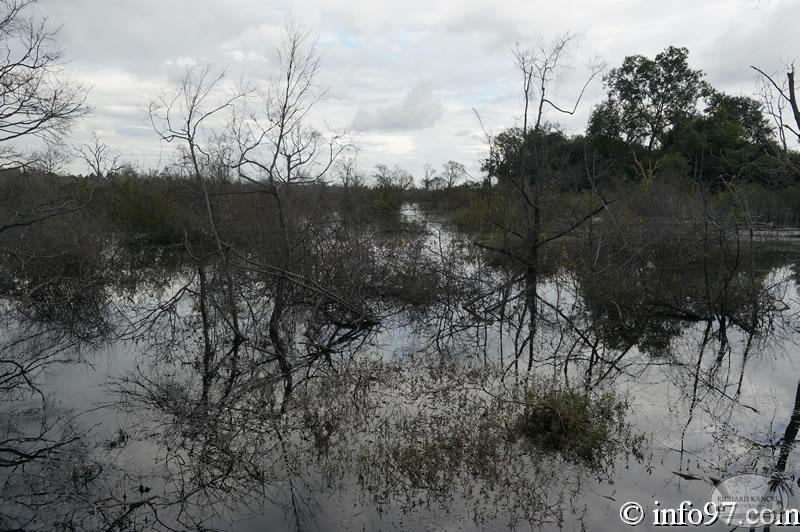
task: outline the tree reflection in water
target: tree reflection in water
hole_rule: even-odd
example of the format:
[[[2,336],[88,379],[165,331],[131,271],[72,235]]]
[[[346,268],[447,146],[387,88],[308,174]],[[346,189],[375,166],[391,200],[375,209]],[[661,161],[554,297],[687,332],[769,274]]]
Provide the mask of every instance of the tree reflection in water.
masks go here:
[[[626,467],[642,476],[657,471],[668,478],[716,478],[757,466],[786,471],[797,425],[794,415],[782,438],[771,438],[764,402],[753,405],[749,372],[760,372],[764,358],[790,329],[788,282],[773,265],[714,266],[716,282],[702,268],[684,266],[667,278],[653,255],[607,268],[577,265],[554,272],[541,292],[534,372],[514,371],[517,353],[525,352],[525,305],[514,288],[515,271],[495,267],[457,236],[433,231],[419,238],[382,248],[371,244],[327,247],[327,262],[276,282],[276,274],[256,258],[230,255],[228,259],[116,253],[114,269],[101,260],[68,280],[49,277],[47,290],[32,290],[44,278],[6,266],[27,290],[6,289],[7,321],[2,371],[3,417],[1,521],[3,528],[107,530],[229,529],[231,523],[280,510],[284,527],[348,528],[357,522],[372,528],[386,522],[416,528],[434,520],[462,527],[588,527],[594,522],[584,498],[591,492],[605,495]],[[94,428],[89,414],[60,410],[37,383],[60,362],[73,361],[103,343],[132,350],[131,370],[113,372],[101,410],[126,421]],[[676,401],[655,439],[636,395],[625,394],[632,383],[667,383]],[[291,376],[276,354],[270,320],[277,285],[285,291],[280,333]],[[424,280],[427,290],[396,291],[414,277]]]

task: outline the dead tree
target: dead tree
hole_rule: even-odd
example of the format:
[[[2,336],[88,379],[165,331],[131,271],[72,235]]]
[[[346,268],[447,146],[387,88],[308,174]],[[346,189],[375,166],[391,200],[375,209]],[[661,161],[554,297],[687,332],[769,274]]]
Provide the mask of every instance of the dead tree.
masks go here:
[[[536,332],[538,297],[537,288],[539,280],[539,254],[541,246],[562,237],[578,225],[556,235],[542,235],[543,196],[546,167],[542,157],[545,110],[549,108],[561,114],[571,115],[575,113],[587,86],[600,72],[601,68],[593,67],[572,108],[562,107],[553,102],[550,96],[552,86],[564,68],[563,64],[570,47],[574,45],[575,37],[569,33],[557,38],[550,45],[542,45],[535,49],[522,49],[518,44],[513,51],[516,66],[522,78],[523,114],[522,136],[519,145],[517,178],[512,180],[521,197],[526,226],[525,243],[525,257],[517,257],[525,263],[524,286],[528,328],[527,340],[528,354],[528,370],[532,367],[534,356],[533,338]],[[533,126],[529,129],[529,112],[531,105],[535,105],[536,112]]]
[[[45,22],[28,16],[27,12],[34,0],[0,0],[0,169],[23,168],[47,158],[41,154],[26,155],[15,145],[16,141],[37,138],[55,147],[74,121],[88,112],[85,103],[86,89],[64,78],[60,73],[63,53],[55,44],[56,32],[48,28]],[[39,394],[36,379],[41,372],[56,356],[53,349],[35,349],[13,356],[9,354],[11,344],[3,347],[4,354],[0,358],[0,401],[10,402],[11,398]],[[13,233],[46,223],[49,219],[73,213],[81,208],[73,198],[58,198],[33,204],[29,208],[18,205],[0,224],[0,234],[15,243],[2,246],[2,259],[14,259],[23,254],[24,238]],[[72,442],[74,438],[55,439],[48,435],[49,427],[43,427],[42,432],[34,437],[0,435],[0,468],[12,468],[53,455]],[[52,170],[62,163],[54,155],[50,160]],[[4,309],[4,318],[11,311]]]
[[[781,83],[775,74],[770,75],[758,67],[751,66],[761,77],[764,83],[761,94],[767,113],[772,117],[776,127],[776,133],[782,146],[786,161],[795,172],[800,174],[800,170],[790,156],[787,138],[787,132],[791,135],[800,143],[800,106],[798,102],[794,63],[787,68],[785,80]],[[788,105],[790,117],[784,118],[784,112]]]
[[[149,116],[152,126],[163,142],[178,144],[184,166],[200,190],[201,202],[205,212],[207,233],[210,237],[215,251],[209,254],[195,251],[188,237],[186,242],[187,252],[196,260],[199,286],[197,293],[200,312],[203,343],[202,361],[203,375],[203,387],[200,410],[206,412],[211,385],[223,365],[229,367],[229,381],[233,381],[238,373],[239,350],[245,339],[241,331],[236,301],[236,288],[233,276],[230,254],[230,248],[220,235],[207,182],[215,176],[207,176],[207,170],[211,168],[213,137],[206,128],[223,112],[231,109],[234,103],[247,95],[247,90],[238,90],[228,93],[223,89],[224,72],[214,73],[209,65],[197,68],[187,68],[174,89],[163,93],[150,103]],[[212,326],[211,305],[218,310],[229,327],[232,335],[231,348],[223,357],[219,357],[216,348],[217,344],[209,334]],[[207,263],[215,258],[224,279],[224,302],[216,302],[208,290]]]
[[[319,131],[307,125],[308,113],[325,94],[325,90],[317,85],[319,57],[307,31],[290,23],[286,27],[284,43],[278,51],[279,73],[259,94],[259,108],[247,113],[241,113],[235,121],[233,136],[237,140],[239,155],[235,166],[241,178],[255,185],[272,200],[277,218],[281,246],[275,263],[250,266],[256,270],[274,277],[275,285],[268,327],[269,337],[285,381],[285,398],[289,396],[294,387],[291,351],[292,335],[285,332],[287,315],[293,303],[292,293],[295,288],[310,289],[317,296],[350,307],[356,315],[360,314],[358,307],[328,291],[321,291],[296,273],[299,263],[296,255],[294,217],[291,212],[289,194],[293,186],[318,182],[324,178],[337,160],[351,146],[344,135],[333,131],[326,139]]]
[[[62,145],[50,144],[43,150],[33,152],[30,165],[33,169],[41,172],[47,175],[61,175],[67,168],[71,161],[71,157],[67,151]]]
[[[90,142],[77,145],[73,148],[78,157],[88,166],[90,175],[93,175],[100,179],[106,178],[119,172],[123,166],[120,161],[121,155],[115,151],[108,145],[102,141],[97,132],[92,132]]]
[[[466,176],[466,170],[463,164],[452,160],[450,160],[443,164],[441,176],[445,181],[447,189],[452,189],[458,182]]]
[[[0,163],[4,169],[24,166],[27,160],[12,143],[18,139],[35,137],[55,143],[69,128],[75,119],[85,115],[87,111],[85,104],[86,91],[82,86],[65,80],[59,71],[64,53],[54,45],[56,32],[48,28],[45,22],[27,16],[27,10],[34,0],[1,0],[0,5],[0,97]]]
[[[776,80],[774,75],[769,75],[759,68],[754,66],[750,66],[763,77],[770,85],[776,89],[779,99],[788,104],[791,112],[791,117],[794,121],[794,126],[788,123],[782,123],[783,128],[791,132],[797,139],[800,143],[800,108],[797,98],[797,91],[795,79],[795,68],[792,63],[787,70],[786,77],[786,82],[780,85]]]

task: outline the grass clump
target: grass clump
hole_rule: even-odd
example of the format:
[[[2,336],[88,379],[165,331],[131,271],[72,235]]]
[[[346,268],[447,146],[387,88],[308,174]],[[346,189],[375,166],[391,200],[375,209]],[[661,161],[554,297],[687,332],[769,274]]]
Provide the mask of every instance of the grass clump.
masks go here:
[[[606,392],[594,397],[582,390],[553,381],[545,381],[526,390],[524,398],[525,408],[515,421],[512,431],[516,438],[542,452],[559,454],[568,461],[582,463],[594,469],[606,468],[620,452],[630,450],[636,455],[642,441],[642,436],[634,437],[626,420],[629,403],[612,392]]]

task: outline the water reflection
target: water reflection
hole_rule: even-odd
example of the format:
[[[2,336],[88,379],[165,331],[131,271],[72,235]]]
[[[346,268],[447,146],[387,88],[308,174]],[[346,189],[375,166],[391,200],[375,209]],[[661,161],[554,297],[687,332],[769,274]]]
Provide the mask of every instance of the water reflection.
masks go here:
[[[59,275],[7,263],[6,316],[0,383],[2,402],[0,526],[23,529],[229,529],[247,525],[297,529],[420,528],[432,522],[459,528],[616,528],[614,504],[638,483],[682,499],[704,497],[704,490],[724,475],[756,469],[792,476],[792,446],[798,430],[793,363],[778,354],[793,331],[793,280],[781,255],[757,254],[763,265],[715,248],[713,266],[703,254],[680,258],[660,252],[607,257],[554,271],[540,291],[537,336],[526,339],[526,305],[513,270],[498,269],[460,237],[433,225],[426,233],[382,246],[329,247],[328,264],[309,265],[296,274],[272,270],[261,257],[123,251],[97,254],[93,263],[63,261]],[[64,403],[41,385],[47,375],[67,375],[62,363],[89,362],[107,345],[118,354],[107,375],[91,374],[106,385],[91,415]],[[533,343],[533,373],[516,363]],[[787,396],[795,410],[784,420]]]

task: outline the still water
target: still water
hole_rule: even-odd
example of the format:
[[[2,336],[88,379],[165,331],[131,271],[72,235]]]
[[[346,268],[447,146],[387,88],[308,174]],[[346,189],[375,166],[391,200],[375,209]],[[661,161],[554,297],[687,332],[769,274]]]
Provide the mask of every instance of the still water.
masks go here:
[[[17,360],[38,352],[49,357],[36,374],[35,392],[7,394],[2,417],[5,437],[58,447],[25,464],[1,469],[0,524],[3,528],[101,530],[503,530],[507,529],[620,530],[620,505],[631,500],[640,503],[649,517],[636,529],[653,529],[651,511],[690,501],[702,508],[718,481],[738,473],[773,474],[778,467],[787,486],[798,488],[797,451],[781,442],[790,425],[800,378],[796,320],[799,307],[796,267],[800,251],[789,246],[758,265],[761,304],[751,309],[758,333],[736,324],[664,316],[644,326],[649,332],[631,345],[602,330],[569,270],[553,273],[540,287],[542,314],[533,349],[520,345],[514,305],[508,305],[508,319],[472,320],[462,298],[445,298],[423,310],[388,306],[380,327],[358,332],[358,340],[306,362],[301,356],[290,405],[281,404],[282,387],[268,356],[258,348],[247,352],[238,372],[223,379],[197,362],[202,346],[197,307],[192,301],[193,273],[178,269],[130,290],[115,290],[103,310],[115,333],[88,342],[8,319],[4,356]],[[407,213],[427,227],[419,252],[459,281],[482,283],[491,267],[468,250],[464,239],[416,211]],[[308,331],[298,324],[295,343],[308,347]],[[220,349],[228,349],[221,324],[213,325]],[[533,370],[524,371],[530,354]],[[731,529],[720,522],[710,529]]]

